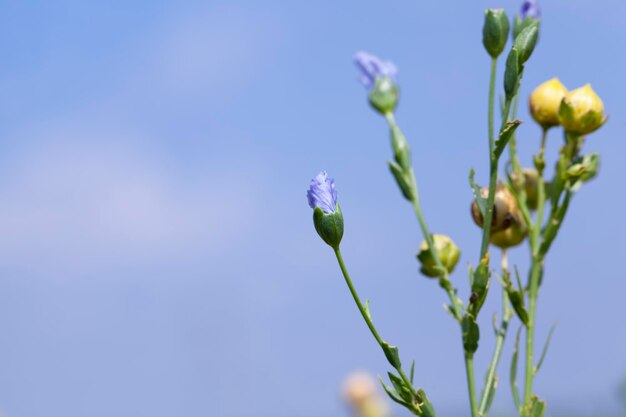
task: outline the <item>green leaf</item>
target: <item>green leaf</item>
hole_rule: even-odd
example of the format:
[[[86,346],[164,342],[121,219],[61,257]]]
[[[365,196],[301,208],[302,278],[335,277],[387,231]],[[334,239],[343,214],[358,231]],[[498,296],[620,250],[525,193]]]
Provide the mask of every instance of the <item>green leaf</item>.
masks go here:
[[[466,352],[472,353],[476,351],[478,347],[478,343],[480,336],[480,332],[479,327],[474,319],[472,315],[465,315],[461,323],[463,336],[463,340],[464,348]]]
[[[389,166],[390,170],[396,181],[403,195],[407,200],[411,201],[413,198],[413,189],[410,184],[410,180],[407,179],[407,176],[400,166],[396,163],[392,161],[388,161]]]
[[[514,49],[518,50],[519,56],[519,64],[522,65],[529,59],[533,52],[538,38],[539,28],[539,21],[534,21],[527,26],[515,37],[514,44]]]
[[[383,388],[387,394],[393,401],[406,407],[410,409],[411,409],[411,405],[408,403],[404,401],[397,396],[395,395],[394,391],[393,391],[388,387],[380,376],[378,376],[379,379],[383,387]]]
[[[401,367],[401,363],[397,346],[393,346],[386,342],[382,342],[381,346],[387,359],[392,366],[397,369]]]
[[[537,396],[533,395],[531,399],[530,408],[528,415],[530,417],[543,417],[545,413],[546,404],[546,400],[539,400]]]
[[[391,127],[391,141],[395,159],[398,164],[405,172],[411,169],[411,159],[409,146],[407,141],[404,135],[398,126],[394,123]]]
[[[364,306],[365,312],[367,316],[370,321],[372,320],[370,309],[370,301],[368,298],[365,302]]]
[[[412,363],[410,371],[410,380],[412,384],[414,380],[415,363],[415,360],[413,360]]]
[[[519,86],[520,74],[519,51],[513,47],[507,57],[504,78],[504,87],[506,96],[506,100],[512,100],[516,94]]]
[[[489,261],[489,254],[487,253],[477,268],[474,273],[471,289],[472,289],[468,311],[475,317],[477,317],[479,312],[483,305],[487,295],[490,280]]]
[[[488,413],[495,397],[495,395],[499,379],[497,375],[494,375],[494,377],[491,382],[490,387],[486,387],[486,389],[489,389],[484,409],[484,411],[483,415],[486,416]]]
[[[511,287],[507,287],[507,292],[509,299],[517,315],[524,325],[528,326],[529,317],[524,305],[524,300],[523,293],[519,291],[515,290]]]
[[[499,158],[503,152],[506,146],[512,137],[515,131],[523,122],[519,120],[512,120],[507,122],[501,130],[498,138],[495,143],[494,154],[495,158]]]
[[[401,378],[390,372],[387,373],[393,386],[397,394],[405,401],[411,404],[414,398],[413,393],[410,388],[406,386],[404,382]]]
[[[519,340],[522,327],[520,327],[517,332],[515,340],[510,370],[510,385],[514,402],[518,410],[521,410],[521,405],[519,392],[516,379],[517,373],[518,360],[519,348]]]
[[[474,196],[474,198],[477,203],[480,212],[483,218],[486,216],[487,208],[487,199],[482,196],[481,191],[481,187],[475,183],[474,179],[475,175],[474,168],[470,169],[469,178],[470,185]]]
[[[455,320],[457,319],[455,314],[452,308],[449,304],[444,304],[443,306],[444,310],[450,314]]]
[[[419,388],[417,392],[417,395],[421,401],[420,405],[421,409],[421,417],[436,417],[436,413],[431,403],[425,393],[423,389]]]
[[[546,341],[543,348],[542,353],[539,360],[537,364],[534,368],[533,370],[533,374],[536,374],[539,370],[543,362],[548,350],[551,339],[555,329],[556,329],[557,323],[555,322],[551,327],[548,334]]]

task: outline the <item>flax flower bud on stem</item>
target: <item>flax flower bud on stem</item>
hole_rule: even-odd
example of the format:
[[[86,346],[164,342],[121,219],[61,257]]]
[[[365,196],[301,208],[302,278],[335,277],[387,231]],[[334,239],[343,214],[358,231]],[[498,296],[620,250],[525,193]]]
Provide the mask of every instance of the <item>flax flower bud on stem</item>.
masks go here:
[[[503,51],[508,37],[509,29],[509,23],[508,18],[503,9],[487,9],[485,12],[485,19],[483,27],[483,45],[492,58],[497,58]]]
[[[451,273],[454,269],[460,257],[460,251],[451,239],[447,236],[439,234],[432,234],[435,250],[440,260],[446,271],[440,271],[437,267],[436,263],[432,256],[431,252],[426,241],[422,241],[419,253],[416,255],[422,266],[420,270],[425,276],[434,278],[443,276],[444,272]]]
[[[561,124],[567,132],[576,135],[584,135],[593,132],[603,125],[606,121],[607,117],[604,113],[604,106],[602,101],[599,96],[595,93],[590,84],[586,85],[570,92],[562,99],[559,109],[559,120]]]
[[[557,77],[545,82],[537,87],[531,94],[529,100],[529,106],[530,112],[534,120],[545,129],[555,126],[560,125],[559,116],[559,109],[562,101],[568,92],[564,86]]]
[[[334,180],[328,177],[326,171],[321,171],[315,178],[311,180],[310,186],[307,192],[307,198],[309,206],[314,209],[314,224],[317,232],[322,239],[330,246],[337,251],[343,235],[343,216],[337,201],[337,193],[335,187]]]
[[[515,17],[513,27],[513,39],[514,41],[521,31],[534,22],[539,20],[541,16],[541,11],[539,6],[536,0],[525,0],[522,5],[519,15]]]
[[[395,110],[398,101],[399,91],[395,79],[398,71],[396,66],[392,62],[383,60],[374,55],[361,51],[356,54],[354,58],[355,64],[360,71],[360,81],[369,92],[369,101],[373,108],[383,114],[391,113]]]

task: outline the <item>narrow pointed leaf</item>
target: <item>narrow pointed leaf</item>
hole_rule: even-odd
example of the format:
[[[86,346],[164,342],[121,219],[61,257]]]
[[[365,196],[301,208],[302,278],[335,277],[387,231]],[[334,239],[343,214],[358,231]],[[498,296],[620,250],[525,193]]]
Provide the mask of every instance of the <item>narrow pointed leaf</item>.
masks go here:
[[[379,375],[379,379],[385,391],[390,398],[391,399],[395,402],[405,407],[410,408],[410,404],[404,401],[397,396],[395,394],[393,390],[387,386],[381,377]]]
[[[498,385],[499,377],[495,375],[489,388],[488,395],[485,404],[483,416],[487,416],[491,406],[495,397],[496,390]]]
[[[420,409],[421,407],[421,417],[436,417],[436,413],[431,403],[425,393],[423,389],[419,388],[417,394],[421,400]]]
[[[414,381],[415,362],[415,361],[413,359],[410,371],[410,380],[412,384]]]
[[[495,143],[494,156],[497,158],[499,158],[503,152],[518,126],[523,122],[519,120],[512,120],[508,121],[500,132],[499,136]]]
[[[390,345],[388,342],[383,342],[381,346],[387,359],[392,366],[397,369],[401,367],[401,363],[397,346]]]
[[[518,410],[522,409],[521,408],[520,397],[516,379],[517,375],[518,360],[519,348],[519,340],[522,327],[520,327],[516,335],[515,341],[510,370],[510,385],[514,402]]]
[[[401,167],[397,163],[392,161],[388,161],[389,166],[390,170],[396,181],[404,197],[409,201],[413,199],[413,191],[407,176]]]
[[[372,320],[371,316],[370,307],[370,303],[369,299],[365,301],[364,307],[367,317],[371,320]]]
[[[475,183],[474,179],[475,175],[474,168],[470,169],[469,178],[470,186],[471,186],[475,201],[476,201],[480,212],[484,219],[486,215],[487,207],[487,199],[481,196],[481,187]]]
[[[539,370],[543,362],[548,350],[554,330],[556,329],[557,323],[554,323],[551,327],[549,332],[545,343],[539,360],[537,364],[534,369],[533,373],[536,374]]]
[[[409,388],[405,386],[404,382],[401,378],[390,372],[388,372],[388,375],[397,395],[407,402],[412,402],[413,398],[413,394]]]

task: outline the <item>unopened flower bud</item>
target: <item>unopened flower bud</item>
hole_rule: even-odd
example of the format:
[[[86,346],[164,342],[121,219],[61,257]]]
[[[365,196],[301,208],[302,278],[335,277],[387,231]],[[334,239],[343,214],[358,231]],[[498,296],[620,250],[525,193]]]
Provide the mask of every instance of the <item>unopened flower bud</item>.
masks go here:
[[[487,9],[485,12],[485,19],[483,29],[483,45],[492,58],[497,58],[503,51],[508,37],[509,29],[509,22],[505,12],[503,9]]]
[[[607,117],[604,113],[604,106],[602,101],[599,97],[593,90],[589,83],[584,86],[572,91],[565,96],[561,102],[559,110],[559,120],[567,132],[579,135],[584,135],[594,131],[603,125],[606,121]]]
[[[528,233],[528,229],[521,216],[516,216],[516,217],[512,225],[506,229],[493,234],[490,237],[491,244],[503,249],[519,245],[524,240]]]
[[[520,15],[516,16],[514,20],[513,31],[513,38],[514,40],[521,31],[530,24],[534,22],[534,21],[538,21],[541,16],[541,12],[540,8],[535,0],[525,0],[523,3],[520,11]]]
[[[538,39],[539,31],[539,20],[532,20],[515,38],[513,47],[519,52],[519,66],[523,65],[531,56],[535,48]]]
[[[514,197],[511,193],[506,185],[499,183],[496,187],[492,217],[491,234],[506,229],[513,224],[515,214],[519,211]],[[483,217],[476,201],[474,200],[471,206],[471,212],[473,220],[478,226],[482,228],[484,223]],[[490,188],[486,187],[481,190],[481,196],[487,200]]]
[[[432,235],[434,244],[434,248],[443,266],[446,270],[448,274],[453,271],[460,257],[460,250],[448,236],[437,234]],[[424,240],[420,246],[420,252],[416,255],[422,266],[420,270],[424,275],[430,277],[441,277],[443,272],[438,269],[435,261],[433,258],[427,242]]]
[[[394,111],[398,101],[399,91],[395,82],[395,78],[398,71],[396,66],[391,62],[383,60],[374,55],[364,52],[358,52],[355,56],[354,61],[360,72],[360,80],[369,92],[369,102],[374,108],[382,114],[390,113]]]
[[[536,88],[530,95],[529,104],[530,112],[535,121],[545,129],[554,126],[559,125],[559,110],[562,100],[568,92],[564,85],[555,77],[550,80],[545,82]]]
[[[307,198],[309,206],[314,209],[314,223],[316,230],[319,235],[328,245],[337,250],[342,238],[344,229],[343,218],[340,208],[337,202],[337,193],[335,187],[334,180],[328,177],[327,172],[323,171],[311,180],[310,186],[307,192]]]

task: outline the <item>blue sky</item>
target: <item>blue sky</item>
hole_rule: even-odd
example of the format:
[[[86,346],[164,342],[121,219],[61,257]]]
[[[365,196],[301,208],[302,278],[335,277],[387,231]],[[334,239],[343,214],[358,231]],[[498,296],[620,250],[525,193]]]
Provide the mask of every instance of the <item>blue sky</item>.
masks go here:
[[[469,219],[468,170],[475,166],[480,182],[486,179],[486,110],[489,60],[480,43],[483,8],[502,6],[512,15],[520,7],[518,1],[344,1],[295,2],[236,0],[204,2],[9,1],[0,3],[0,270],[0,415],[11,417],[189,416],[258,417],[346,416],[338,391],[345,374],[359,368],[384,375],[388,367],[358,315],[330,251],[315,234],[304,194],[310,178],[325,168],[336,180],[346,224],[343,253],[363,298],[371,298],[373,317],[385,338],[400,346],[403,358],[418,358],[416,376],[442,415],[466,410],[461,348],[457,327],[441,309],[445,294],[418,274],[414,256],[421,238],[415,219],[385,167],[390,153],[385,122],[369,109],[350,58],[361,48],[397,62],[402,95],[397,117],[411,144],[426,217],[433,231],[450,234],[464,251],[454,281],[467,297],[466,265],[478,257],[479,231]],[[620,1],[544,0],[541,39],[526,71],[522,91],[524,101],[532,87],[556,75],[571,89],[590,82],[604,101],[611,120],[589,138],[584,150],[602,153],[601,174],[578,194],[548,262],[539,305],[538,345],[555,319],[560,323],[535,388],[554,410],[591,412],[617,409],[614,388],[626,374],[626,327],[621,306],[626,289],[622,257],[626,250],[626,221],[622,214],[626,124],[623,81],[626,3]],[[540,131],[521,106],[520,148],[527,165],[538,144]],[[488,313],[500,311],[495,290],[485,309],[482,344],[477,359],[479,381],[492,348]],[[509,338],[501,371],[503,379],[494,410],[513,410],[506,379],[512,343]],[[527,253],[524,247],[511,253],[511,261],[526,271]],[[548,156],[555,157],[561,139],[556,131],[550,134]]]

